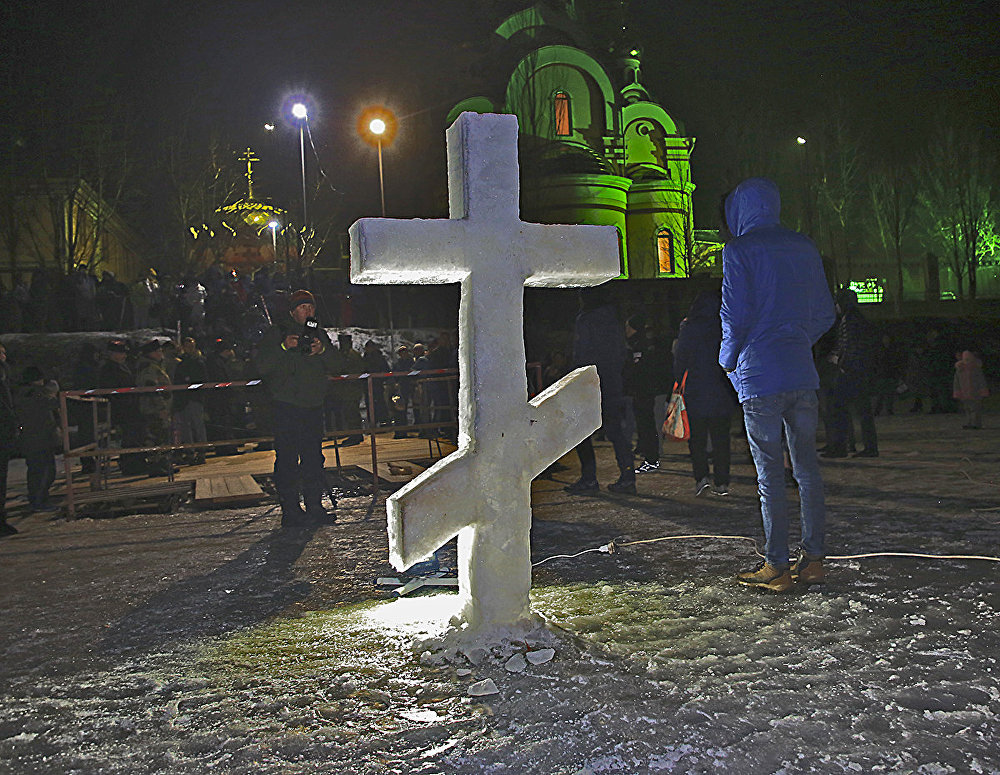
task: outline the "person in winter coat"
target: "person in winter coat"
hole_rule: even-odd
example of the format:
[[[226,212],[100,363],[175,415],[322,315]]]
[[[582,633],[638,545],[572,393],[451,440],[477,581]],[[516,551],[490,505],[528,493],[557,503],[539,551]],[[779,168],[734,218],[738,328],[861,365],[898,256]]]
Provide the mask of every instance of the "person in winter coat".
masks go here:
[[[94,344],[85,341],[81,346],[77,362],[73,372],[71,384],[73,389],[88,389],[96,387],[96,381],[100,352]],[[92,405],[81,401],[70,401],[67,405],[69,424],[77,426],[77,433],[75,441],[72,446],[83,446],[95,442],[95,432]],[[81,457],[81,473],[90,474],[96,473],[96,463],[94,457]]]
[[[413,392],[413,378],[402,376],[389,383],[389,401],[393,425],[399,427],[406,426],[408,422],[408,408]],[[394,362],[390,365],[393,372],[404,373],[414,370],[415,359],[406,345],[401,345],[396,349]],[[408,438],[409,433],[398,429],[394,434],[395,439]]]
[[[173,415],[182,445],[207,442],[207,434],[205,422],[205,391],[176,391],[173,396]],[[187,336],[182,341],[182,351],[173,376],[173,384],[201,384],[209,381],[207,364],[193,337]],[[185,457],[193,464],[203,464],[205,460],[205,447],[185,450]]]
[[[55,450],[58,443],[58,385],[53,381],[46,382],[40,369],[29,365],[22,375],[23,385],[15,400],[17,421],[20,427],[20,448],[26,462],[28,499],[33,511],[49,510],[49,490],[55,478]]]
[[[308,523],[328,523],[334,521],[322,504],[322,498],[327,489],[322,448],[323,430],[323,408],[329,375],[336,373],[336,350],[323,327],[311,328],[306,340],[306,322],[315,323],[315,299],[308,290],[296,290],[289,298],[289,314],[278,318],[262,339],[257,354],[256,363],[273,406],[275,460],[274,481],[282,513],[282,527],[294,527]],[[299,504],[300,493],[305,509]]]
[[[580,290],[581,310],[576,319],[574,332],[573,367],[596,365],[600,381],[602,427],[606,438],[612,442],[620,474],[618,480],[608,486],[608,490],[615,493],[635,494],[636,490],[631,445],[625,435],[622,425],[624,411],[623,370],[626,354],[626,348],[622,328],[607,284]],[[570,493],[579,494],[599,491],[599,486],[596,473],[596,460],[591,438],[587,437],[576,449],[581,465],[581,478],[563,489]]]
[[[690,435],[688,442],[695,482],[695,496],[701,496],[708,492],[721,496],[729,495],[731,449],[730,444],[730,431],[732,415],[737,406],[736,393],[717,361],[722,335],[720,315],[721,299],[720,291],[704,291],[697,296],[680,328],[674,351],[674,378],[676,382],[685,381],[684,399],[688,415]],[[713,482],[709,478],[708,445],[710,437],[712,448]]]
[[[208,420],[206,429],[214,440],[239,438],[245,435],[247,416],[247,399],[244,387],[230,388],[208,391],[206,402]],[[208,379],[213,382],[240,382],[246,380],[246,364],[237,356],[234,343],[227,339],[220,339],[215,342],[214,351],[206,362]],[[215,447],[216,455],[236,455],[240,449],[234,445]]]
[[[834,380],[829,393],[829,415],[827,447],[822,456],[828,458],[842,458],[847,456],[853,412],[859,416],[864,449],[857,453],[857,457],[878,457],[878,444],[872,404],[873,400],[876,352],[875,333],[871,325],[859,310],[856,292],[845,287],[837,293],[836,308],[839,315],[836,329],[837,343],[827,359],[835,368]]]
[[[144,447],[163,446],[170,444],[170,425],[172,398],[172,393],[168,391],[146,392],[139,394],[139,410],[142,420]],[[172,380],[166,368],[162,341],[153,339],[146,343],[142,349],[142,357],[138,363],[136,386],[141,387],[151,387],[172,385]],[[172,464],[168,455],[162,451],[154,451],[146,455],[146,472],[149,477],[166,476],[171,473]]]
[[[118,434],[122,448],[135,448],[143,445],[144,431],[139,406],[139,396],[131,394],[105,396],[109,399],[112,428]],[[112,389],[132,386],[136,384],[136,378],[128,363],[128,347],[126,341],[119,339],[113,339],[107,343],[106,358],[99,368],[97,374],[97,387],[104,389]],[[146,472],[145,462],[141,453],[125,453],[119,457],[119,466],[122,474],[128,476],[140,475]]]
[[[636,470],[637,474],[659,469],[660,440],[654,414],[655,396],[665,392],[671,369],[669,349],[650,335],[643,314],[635,314],[627,320],[625,330],[628,353],[623,372],[625,394],[631,398],[637,433],[637,451],[643,458],[643,462]]]
[[[373,374],[390,372],[389,363],[379,348],[376,340],[370,340],[365,343],[362,358],[363,372]],[[375,425],[384,425],[388,420],[388,415],[385,394],[385,379],[374,380],[372,393],[373,403],[371,416]]]
[[[782,593],[791,588],[794,577],[805,583],[816,583],[824,579],[825,502],[815,440],[818,417],[818,377],[811,348],[834,322],[834,308],[819,252],[810,238],[781,226],[779,189],[766,178],[751,178],[740,183],[724,200],[724,224],[733,236],[723,250],[722,339],[718,363],[727,372],[742,404],[747,434],[757,472],[765,537],[765,562],[755,571],[738,574],[739,583]],[[799,486],[802,533],[802,552],[790,568],[788,540],[789,522],[781,439],[785,427],[790,457]]]
[[[982,362],[978,356],[969,350],[961,352],[955,365],[955,375],[953,383],[953,397],[962,403],[965,414],[965,420],[964,429],[982,429],[982,402],[989,394],[982,368]]]
[[[18,530],[7,522],[6,505],[7,480],[9,460],[17,453],[18,425],[11,387],[5,346],[0,342],[0,537],[17,534]]]
[[[335,381],[329,383],[326,400],[331,418],[331,430],[341,430],[357,429],[363,426],[360,410],[360,401],[367,391],[365,382],[358,379]],[[359,374],[364,372],[361,354],[353,348],[353,339],[351,334],[343,333],[338,335],[338,346],[334,354],[332,370],[332,374]],[[356,433],[344,438],[341,443],[344,447],[360,444],[363,440],[362,435]]]

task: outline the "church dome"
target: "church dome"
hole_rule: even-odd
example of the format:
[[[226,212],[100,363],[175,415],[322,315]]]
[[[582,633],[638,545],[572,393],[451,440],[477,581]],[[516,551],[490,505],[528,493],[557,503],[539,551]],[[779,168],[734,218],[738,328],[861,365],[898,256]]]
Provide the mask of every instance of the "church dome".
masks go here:
[[[588,146],[576,143],[550,142],[531,150],[526,151],[523,166],[528,169],[535,175],[543,175],[577,174],[592,175],[611,174],[610,166],[604,158]]]

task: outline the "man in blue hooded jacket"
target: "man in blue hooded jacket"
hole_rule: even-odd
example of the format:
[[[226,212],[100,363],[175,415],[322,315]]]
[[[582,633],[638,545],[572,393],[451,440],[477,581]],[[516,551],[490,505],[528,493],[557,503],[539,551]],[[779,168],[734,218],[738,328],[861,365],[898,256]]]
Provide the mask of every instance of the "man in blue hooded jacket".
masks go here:
[[[808,583],[820,583],[824,577],[825,504],[815,440],[818,417],[818,375],[813,362],[812,346],[834,324],[835,312],[819,252],[810,238],[780,225],[780,196],[776,184],[766,178],[751,178],[740,183],[725,199],[725,220],[732,237],[723,251],[723,299],[721,313],[723,336],[718,361],[731,379],[743,408],[749,443],[756,466],[766,544],[765,561],[757,570],[737,575],[740,583],[779,592],[788,591],[795,579]],[[788,544],[789,521],[785,487],[782,442],[783,427],[800,495],[802,552],[791,568]]]

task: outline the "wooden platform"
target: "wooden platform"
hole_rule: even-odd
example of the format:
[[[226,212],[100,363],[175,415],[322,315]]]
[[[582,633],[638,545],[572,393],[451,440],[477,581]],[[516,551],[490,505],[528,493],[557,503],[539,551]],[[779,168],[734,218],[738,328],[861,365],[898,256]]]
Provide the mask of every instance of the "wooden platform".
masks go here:
[[[77,504],[106,502],[128,500],[156,499],[173,495],[183,495],[191,490],[191,481],[176,481],[172,483],[164,482],[133,486],[125,486],[115,487],[104,490],[78,492],[74,494],[74,499]]]
[[[378,475],[380,479],[392,483],[403,483],[408,482],[424,471],[424,467],[410,461],[396,461],[384,462],[380,460],[378,464]],[[355,466],[373,474],[371,460],[359,462]]]
[[[189,492],[197,480],[223,478],[227,480],[273,474],[274,454],[273,450],[257,450],[250,447],[241,454],[218,457],[210,455],[204,464],[180,467],[172,484],[166,477],[122,476],[115,471],[108,481],[108,489],[96,492],[90,492],[88,477],[80,472],[78,461],[74,463],[74,502],[79,505],[97,503],[124,503],[165,498],[175,494],[179,497]],[[455,445],[444,440],[429,440],[416,438],[394,439],[390,430],[379,434],[377,444],[379,476],[392,483],[406,482],[420,472],[414,460],[438,459],[455,451]],[[338,461],[343,468],[359,467],[371,474],[371,437],[366,436],[362,444],[336,448],[332,440],[323,443],[326,470],[336,470]],[[8,481],[8,509],[24,509],[26,504],[26,473],[23,459],[11,460]],[[57,477],[51,491],[52,499],[61,504],[65,496],[62,457],[57,456]],[[413,475],[406,474],[394,466],[392,470],[383,464],[398,462],[412,469]]]
[[[255,503],[265,498],[265,493],[250,474],[230,476],[220,476],[196,479],[194,500],[196,505],[203,506],[236,505],[251,503]]]

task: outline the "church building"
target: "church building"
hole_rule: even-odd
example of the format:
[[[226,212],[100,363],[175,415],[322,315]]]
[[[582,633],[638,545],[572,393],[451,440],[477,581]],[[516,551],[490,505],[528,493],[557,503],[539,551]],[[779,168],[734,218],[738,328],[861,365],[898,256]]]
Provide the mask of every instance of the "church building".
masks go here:
[[[533,222],[614,225],[618,231],[621,279],[681,278],[690,276],[695,247],[690,160],[695,141],[663,107],[652,101],[641,81],[641,50],[632,47],[615,55],[615,77],[587,50],[587,36],[571,16],[540,4],[511,15],[495,30],[515,65],[494,95],[470,97],[457,104],[448,116],[449,124],[463,111],[509,113],[517,116],[520,129],[521,204],[522,218]]]

